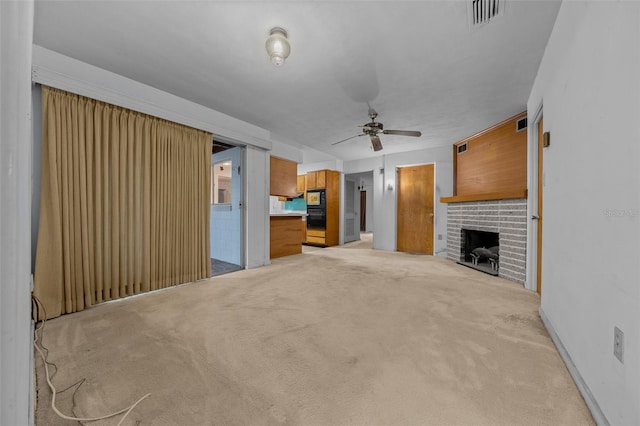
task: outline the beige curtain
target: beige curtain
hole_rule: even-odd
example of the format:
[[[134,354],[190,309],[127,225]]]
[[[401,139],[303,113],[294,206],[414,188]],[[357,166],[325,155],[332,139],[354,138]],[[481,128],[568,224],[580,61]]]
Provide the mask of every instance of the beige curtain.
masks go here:
[[[34,294],[43,302],[49,318],[82,310],[97,303],[204,278],[210,276],[209,241],[209,191],[211,168],[211,134],[63,91],[42,86],[42,167],[40,220],[36,258]]]

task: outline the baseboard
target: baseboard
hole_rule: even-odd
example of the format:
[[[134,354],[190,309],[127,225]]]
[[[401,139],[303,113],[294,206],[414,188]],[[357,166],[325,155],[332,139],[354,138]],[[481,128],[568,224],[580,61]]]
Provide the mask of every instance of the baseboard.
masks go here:
[[[598,426],[608,426],[610,425],[606,417],[600,408],[597,402],[586,383],[579,372],[548,318],[541,307],[539,311],[540,316],[545,326],[557,349],[566,366],[594,419],[594,420]]]

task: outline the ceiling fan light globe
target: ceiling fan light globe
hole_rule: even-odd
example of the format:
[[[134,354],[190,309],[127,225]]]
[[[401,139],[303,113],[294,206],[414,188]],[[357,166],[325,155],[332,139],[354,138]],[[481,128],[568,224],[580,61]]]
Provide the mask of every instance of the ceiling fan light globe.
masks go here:
[[[278,55],[273,55],[271,58],[271,62],[276,66],[281,66],[283,65],[285,61],[284,58]]]
[[[287,38],[287,33],[284,29],[277,27],[271,29],[270,34],[265,44],[265,47],[274,65],[279,66],[283,65],[290,54],[290,45]]]

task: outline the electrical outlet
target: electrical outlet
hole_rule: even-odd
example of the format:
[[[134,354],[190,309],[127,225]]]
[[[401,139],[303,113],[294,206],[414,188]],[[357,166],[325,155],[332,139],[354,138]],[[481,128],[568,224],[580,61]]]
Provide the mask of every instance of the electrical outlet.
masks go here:
[[[443,237],[442,234],[438,234],[438,240],[442,240]]]
[[[619,328],[614,326],[614,356],[622,363],[624,363],[623,359],[624,351],[624,334]]]

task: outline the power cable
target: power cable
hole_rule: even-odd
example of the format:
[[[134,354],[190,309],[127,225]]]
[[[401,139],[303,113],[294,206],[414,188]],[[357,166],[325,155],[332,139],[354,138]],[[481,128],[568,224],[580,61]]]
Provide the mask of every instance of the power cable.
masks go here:
[[[120,426],[129,414],[138,404],[151,395],[152,394],[148,393],[139,399],[132,405],[121,410],[107,415],[90,418],[84,418],[68,416],[60,412],[55,405],[57,391],[51,380],[52,377],[49,373],[49,364],[55,366],[56,370],[55,374],[58,370],[58,366],[47,361],[49,350],[43,346],[43,347],[47,352],[46,356],[38,343],[38,330],[41,336],[40,340],[43,340],[43,335],[44,329],[47,319],[46,310],[40,300],[34,295],[32,295],[38,307],[42,308],[43,314],[42,326],[36,329],[34,335],[34,347],[38,352],[42,358],[45,370],[45,374],[47,383],[52,392],[51,406],[55,413],[62,418],[69,420],[80,421],[95,421],[110,418],[120,414],[125,413],[116,426]],[[62,393],[79,383],[74,394],[83,382],[84,384],[85,378],[63,390]]]

